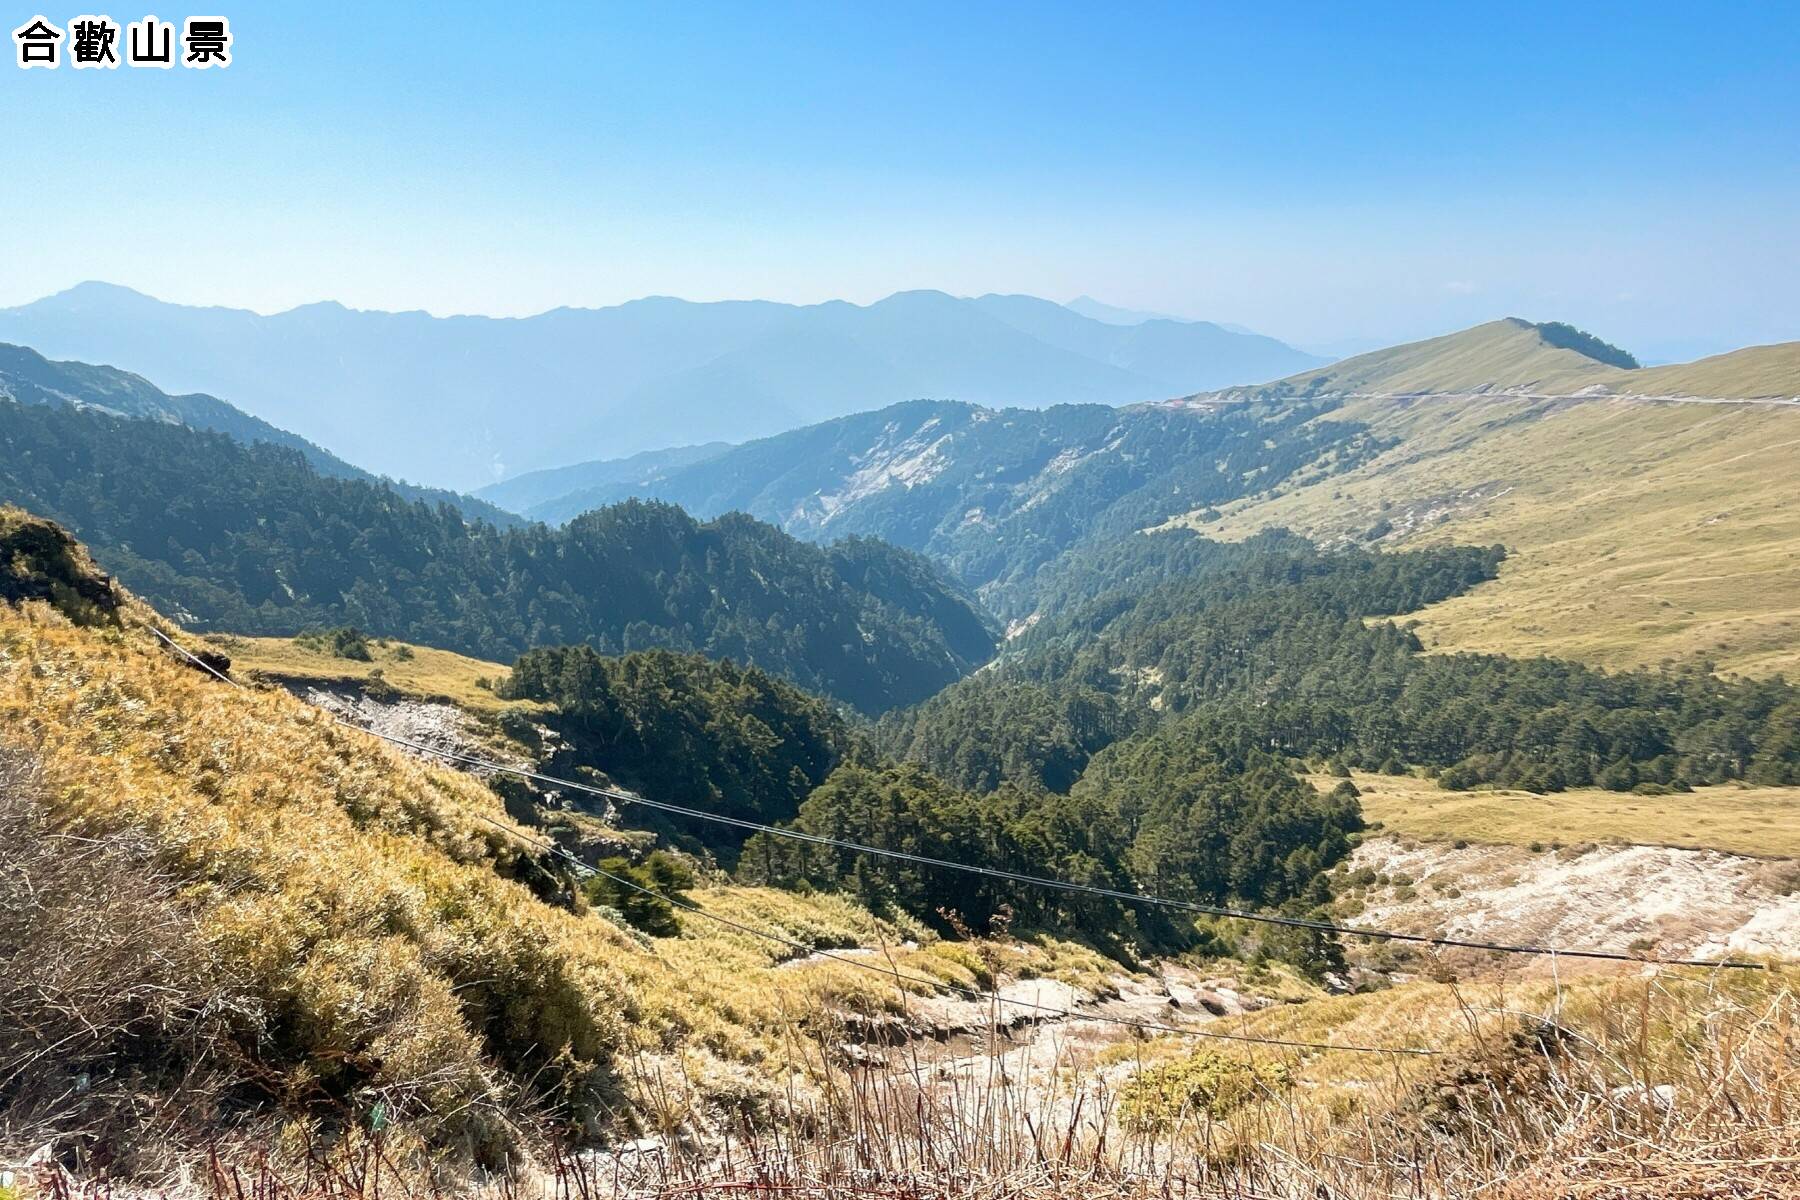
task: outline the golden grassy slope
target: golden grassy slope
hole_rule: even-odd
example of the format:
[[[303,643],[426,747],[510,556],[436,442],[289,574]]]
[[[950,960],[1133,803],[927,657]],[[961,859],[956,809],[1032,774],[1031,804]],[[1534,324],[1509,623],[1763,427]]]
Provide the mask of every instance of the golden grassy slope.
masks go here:
[[[1710,660],[1726,671],[1760,674],[1800,671],[1800,409],[1776,405],[1667,403],[1611,398],[1559,400],[1461,396],[1351,401],[1340,411],[1402,441],[1353,472],[1231,507],[1220,522],[1184,521],[1212,536],[1239,537],[1274,524],[1326,539],[1363,534],[1383,520],[1395,527],[1379,544],[1502,543],[1513,553],[1496,581],[1424,611],[1421,637],[1433,648],[1566,655],[1614,668],[1676,660]]]
[[[258,1080],[286,1105],[329,1097],[380,1096],[394,1118],[465,1145],[495,1146],[525,1093],[566,1103],[575,1115],[640,1111],[647,1099],[629,1064],[678,1055],[695,1103],[723,1093],[770,1092],[787,1073],[777,1067],[794,1030],[819,1032],[837,1011],[900,1014],[906,1001],[891,979],[835,961],[786,962],[796,951],[686,915],[680,937],[650,941],[591,912],[547,902],[518,880],[542,868],[493,793],[473,777],[413,759],[278,690],[235,689],[179,662],[143,628],[155,615],[127,597],[122,623],[78,627],[47,603],[0,604],[0,751],[25,751],[41,764],[54,817],[86,836],[133,830],[183,886],[225,986],[260,1016],[240,1034],[253,1049]],[[1095,978],[1102,964],[1092,952],[1046,940],[979,946],[941,943],[917,928],[886,925],[845,899],[706,885],[692,893],[701,908],[817,946],[892,945],[900,968],[936,980],[985,986],[997,969]]]
[[[1673,364],[1630,372],[1615,384],[1614,390],[1645,395],[1677,395],[1707,397],[1769,397],[1800,398],[1800,341],[1750,347],[1684,364]]]
[[[150,840],[163,867],[186,881],[220,965],[263,1011],[274,1032],[264,1052],[291,1089],[378,1088],[401,1113],[458,1112],[477,1120],[508,1099],[510,1073],[544,1069],[573,1087],[616,1054],[639,1004],[614,964],[631,940],[612,926],[551,908],[507,878],[521,866],[520,843],[480,818],[507,823],[497,798],[475,780],[407,760],[282,694],[232,690],[150,649],[143,630],[77,629],[47,606],[0,607],[0,726],[41,761],[56,814],[90,835],[135,828]]]
[[[1280,380],[1286,387],[1334,392],[1430,393],[1517,388],[1540,390],[1573,390],[1626,377],[1632,373],[1603,364],[1576,351],[1549,345],[1531,323],[1515,318],[1505,318],[1435,338],[1371,352]]]
[[[1800,858],[1800,788],[1726,785],[1666,796],[1644,796],[1585,787],[1545,796],[1510,790],[1445,791],[1429,779],[1353,772],[1365,818],[1380,822],[1386,832],[1424,839],[1465,839],[1472,842],[1524,846],[1537,843],[1615,842],[1718,850],[1747,856]],[[1340,783],[1339,778],[1320,774],[1308,778],[1323,792]]]
[[[1207,1095],[1165,1096],[1159,1109],[1183,1115],[1162,1122],[1162,1136],[1200,1141],[1214,1162],[1252,1153],[1303,1166],[1304,1187],[1257,1193],[1343,1195],[1493,1196],[1505,1200],[1575,1197],[1789,1197],[1800,1180],[1800,1120],[1789,1095],[1800,1075],[1791,1040],[1797,974],[1791,967],[1759,971],[1683,971],[1469,984],[1419,983],[1265,1009],[1233,1027],[1261,1036],[1380,1045],[1405,1030],[1405,1040],[1441,1050],[1435,1058],[1391,1058],[1342,1052],[1290,1052],[1163,1038],[1110,1053],[1152,1087],[1185,1081],[1180,1065],[1234,1065],[1286,1080],[1288,1085],[1261,1088],[1213,1122],[1200,1117]],[[1142,1103],[1144,1089],[1127,1087],[1125,1101]]]
[[[1565,395],[1596,389],[1613,394],[1726,398],[1800,397],[1800,341],[1751,347],[1687,363],[1629,370],[1596,361],[1579,352],[1549,344],[1534,325],[1517,318],[1506,318],[1434,338],[1377,350],[1277,381],[1267,387],[1284,395],[1296,392],[1395,395],[1519,392]],[[1232,396],[1260,392],[1261,388],[1227,390]]]
[[[422,699],[440,699],[477,713],[495,712],[507,707],[539,708],[534,702],[498,700],[491,686],[509,674],[508,666],[429,647],[384,639],[370,640],[371,662],[338,657],[323,649],[311,648],[291,638],[241,636],[216,634],[204,636],[204,642],[232,658],[234,670],[277,679],[320,683],[366,683],[375,676],[402,693]],[[479,686],[484,679],[490,686]]]
[[[151,614],[129,601],[120,624],[75,625],[44,602],[0,606],[0,730],[42,762],[51,803],[76,832],[137,831],[162,866],[181,880],[224,978],[245,998],[260,1086],[293,1106],[333,1099],[360,1117],[377,1097],[413,1129],[435,1120],[470,1138],[490,1135],[523,1081],[575,1105],[613,1099],[660,1130],[672,1130],[708,1099],[745,1118],[795,1086],[790,1037],[833,1046],[831,1009],[897,1013],[904,1003],[892,982],[838,963],[783,963],[790,951],[687,917],[682,937],[650,943],[600,918],[546,903],[512,877],[530,866],[517,840],[479,817],[507,823],[497,799],[473,778],[413,761],[280,692],[235,690],[177,662],[143,630]],[[1292,1148],[1329,1146],[1380,1159],[1352,1141],[1433,1077],[1425,1060],[1242,1048],[1230,1052],[1291,1061],[1297,1104],[1246,1105],[1211,1145],[1250,1147],[1292,1134]],[[1552,1005],[1546,993],[1417,985],[1384,994],[1283,1005],[1231,1022],[1232,1029],[1264,1035],[1471,1047],[1482,1040],[1466,1023],[1470,1012]],[[721,886],[695,892],[706,909],[813,944],[897,944],[914,931],[881,924],[845,900]],[[1731,979],[1693,987],[1654,1015],[1683,1039],[1618,1037],[1608,1020],[1629,1008],[1616,990],[1570,995],[1564,1012],[1603,1043],[1637,1047],[1641,1075],[1710,1093],[1665,1050],[1693,1046],[1702,1008],[1739,997]],[[965,983],[1048,970],[1088,981],[1103,967],[1090,953],[1055,944],[927,944],[894,952],[901,968]],[[915,1117],[904,1108],[862,1115],[890,1135]],[[992,1114],[1023,1145],[1017,1110]],[[821,1139],[839,1146],[842,1129],[825,1127]]]

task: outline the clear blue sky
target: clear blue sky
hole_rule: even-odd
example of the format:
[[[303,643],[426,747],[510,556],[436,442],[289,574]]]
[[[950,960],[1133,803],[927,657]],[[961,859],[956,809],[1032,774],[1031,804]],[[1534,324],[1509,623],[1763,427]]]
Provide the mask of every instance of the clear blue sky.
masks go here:
[[[230,71],[27,72],[0,66],[0,118],[8,159],[0,195],[0,304],[17,303],[95,277],[171,299],[273,310],[327,297],[360,307],[513,314],[645,295],[871,300],[902,287],[1075,296],[1246,324],[1305,344],[1415,336],[1505,314],[1573,320],[1627,345],[1730,344],[1800,337],[1800,5],[1356,5],[758,4],[273,6],[217,0],[238,38]],[[0,12],[7,31],[40,10],[36,3]],[[59,24],[95,4],[45,10]]]

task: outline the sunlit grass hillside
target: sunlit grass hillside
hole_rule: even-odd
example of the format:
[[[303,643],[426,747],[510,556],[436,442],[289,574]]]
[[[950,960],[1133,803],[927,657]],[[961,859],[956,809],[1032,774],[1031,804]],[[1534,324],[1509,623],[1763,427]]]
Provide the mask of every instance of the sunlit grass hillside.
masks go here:
[[[1280,525],[1314,537],[1408,547],[1437,543],[1502,543],[1513,553],[1497,580],[1424,613],[1421,637],[1439,649],[1568,656],[1607,666],[1653,665],[1665,659],[1714,662],[1723,670],[1765,675],[1800,669],[1800,406],[1800,342],[1751,347],[1685,364],[1638,369],[1622,353],[1571,328],[1507,318],[1444,336],[1364,354],[1257,389],[1240,389],[1224,397],[1341,397],[1329,418],[1361,421],[1392,447],[1342,474],[1302,473],[1270,493],[1222,506],[1223,520],[1204,509],[1180,521],[1227,539]]]
[[[1446,790],[1430,779],[1357,771],[1352,773],[1365,817],[1390,833],[1425,839],[1457,840],[1506,845],[1612,843],[1710,849],[1748,856],[1800,858],[1800,788],[1730,784],[1665,795],[1645,795],[1584,787],[1545,795],[1506,789]],[[1336,775],[1316,775],[1310,780],[1324,792],[1342,782]]]
[[[1644,395],[1714,397],[1751,397],[1800,398],[1800,342],[1786,342],[1747,348],[1686,363],[1665,365],[1634,372],[1614,385],[1614,390]]]
[[[489,712],[510,707],[534,707],[527,701],[502,701],[495,696],[494,685],[506,675],[509,667],[439,649],[385,638],[365,640],[367,658],[345,656],[318,638],[244,637],[226,634],[205,635],[204,643],[229,657],[235,670],[283,682],[368,685],[376,679],[406,696],[424,699],[440,699],[474,712]]]
[[[1571,348],[1552,344],[1534,324],[1517,318],[1505,318],[1442,336],[1370,352],[1284,379],[1273,386],[1299,392],[1408,394],[1510,389],[1571,390],[1612,381],[1630,374]]]
[[[520,1122],[540,1117],[595,1132],[652,1119],[634,1065],[673,1054],[693,1106],[745,1091],[775,1096],[772,1068],[798,1021],[821,1029],[825,1013],[899,1011],[905,995],[890,979],[831,960],[784,965],[804,953],[686,915],[680,936],[650,940],[581,901],[556,861],[533,846],[555,828],[526,829],[508,818],[499,798],[474,777],[417,761],[277,689],[232,688],[169,654],[148,630],[161,618],[99,575],[82,550],[52,525],[0,509],[0,757],[25,765],[0,789],[8,806],[39,806],[53,835],[129,844],[195,923],[198,959],[190,973],[213,989],[202,1057],[230,1064],[217,1102],[285,1116],[382,1112],[440,1146],[489,1156],[515,1140]],[[969,986],[991,982],[992,962],[910,926],[893,928],[843,899],[704,885],[691,894],[698,906],[811,947],[892,946],[900,969]],[[1001,953],[1010,969],[1092,975],[1100,960],[1071,946],[1016,944]],[[107,1044],[102,1072],[136,1052]],[[51,1058],[57,1080],[72,1066]]]
[[[1539,325],[1519,318],[1504,318],[1445,335],[1368,352],[1256,388],[1231,389],[1227,395],[1441,395],[1512,392],[1564,396],[1592,391],[1618,395],[1793,399],[1800,395],[1800,341],[1750,347],[1686,363],[1641,368],[1622,352],[1558,322]]]
[[[1400,1030],[1435,1056],[1396,1058],[1342,1052],[1298,1053],[1161,1038],[1108,1052],[1102,1059],[1131,1066],[1118,1098],[1127,1124],[1202,1144],[1212,1162],[1261,1165],[1266,1195],[1459,1197],[1479,1195],[1524,1200],[1570,1197],[1769,1197],[1793,1195],[1800,1127],[1790,1101],[1798,1067],[1789,1036],[1797,977],[1790,967],[1764,971],[1692,972],[1453,984],[1427,982],[1264,1010],[1236,1027],[1253,1035],[1367,1045]]]
[[[739,929],[684,912],[679,936],[650,939],[583,901],[554,861],[524,840],[556,835],[570,815],[521,827],[477,779],[412,760],[277,689],[233,689],[169,654],[147,629],[160,618],[104,579],[60,529],[0,510],[0,819],[10,887],[19,867],[66,890],[6,892],[32,919],[0,924],[9,942],[0,1055],[17,1041],[15,1009],[72,1033],[6,1073],[0,1151],[99,1136],[120,1169],[157,1168],[221,1145],[251,1170],[301,1172],[265,1194],[304,1189],[320,1163],[333,1164],[326,1196],[369,1198],[369,1131],[400,1195],[468,1191],[469,1159],[515,1168],[552,1145],[654,1134],[668,1170],[638,1193],[653,1196],[697,1173],[776,1172],[781,1193],[858,1195],[928,1167],[958,1181],[1005,1182],[1015,1196],[1096,1195],[1100,1180],[1137,1180],[1119,1194],[1164,1194],[1175,1175],[1241,1172],[1269,1196],[1315,1195],[1314,1184],[1376,1186],[1403,1145],[1409,1180],[1426,1171],[1445,1195],[1538,1171],[1648,1145],[1764,1174],[1796,1150],[1791,1090],[1791,973],[1707,979],[1592,978],[1571,985],[1421,982],[1371,995],[1329,997],[1262,977],[1282,1003],[1210,1026],[1231,1035],[1438,1050],[1436,1058],[1136,1037],[1130,1029],[1011,1036],[977,1026],[965,1044],[886,1053],[857,1030],[909,1031],[923,987],[808,952],[843,947],[864,962],[967,988],[1048,975],[1103,995],[1121,967],[1054,938],[943,941],[909,921],[880,921],[846,898],[701,883],[692,902]],[[1655,1106],[1629,1102],[1633,1086],[1672,1087],[1684,1122],[1658,1133]],[[103,889],[46,866],[102,847]],[[566,1177],[536,1193],[506,1174],[494,1195],[574,1194]],[[1151,1020],[1209,1021],[1150,995]],[[839,1166],[856,1171],[848,1191],[826,1192],[816,1181]],[[722,1131],[736,1137],[739,1157],[717,1156]],[[131,906],[169,910],[153,922]]]
[[[1800,409],[1778,405],[1666,403],[1614,398],[1552,400],[1464,395],[1403,401],[1376,397],[1349,402],[1337,415],[1366,421],[1398,444],[1354,470],[1227,508],[1222,520],[1186,519],[1209,535],[1233,538],[1278,525],[1328,540],[1344,538],[1385,546],[1503,543],[1511,553],[1497,580],[1423,611],[1420,635],[1431,648],[1565,656],[1615,668],[1664,661],[1713,661],[1720,670],[1762,675],[1800,670]]]

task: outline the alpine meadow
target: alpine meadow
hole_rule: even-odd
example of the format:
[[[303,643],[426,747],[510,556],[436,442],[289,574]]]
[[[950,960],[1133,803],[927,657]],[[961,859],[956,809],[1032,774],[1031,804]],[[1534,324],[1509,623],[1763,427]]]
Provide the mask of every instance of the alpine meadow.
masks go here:
[[[219,16],[19,15],[0,99],[15,158],[0,276],[0,1200],[1785,1200],[1800,1196],[1800,250],[1790,133],[1800,115],[1792,10],[1383,9],[685,7],[537,5],[502,14],[248,6]]]

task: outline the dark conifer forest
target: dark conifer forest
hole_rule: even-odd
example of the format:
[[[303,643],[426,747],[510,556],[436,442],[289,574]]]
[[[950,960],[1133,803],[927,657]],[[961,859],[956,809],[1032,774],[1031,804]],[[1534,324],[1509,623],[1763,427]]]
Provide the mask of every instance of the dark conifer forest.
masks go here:
[[[467,520],[452,506],[407,500],[382,483],[322,477],[293,448],[248,444],[178,425],[64,407],[0,403],[0,496],[75,529],[105,567],[154,605],[197,626],[253,635],[291,635],[313,627],[342,626],[504,661],[538,645],[585,644],[608,654],[663,647],[758,665],[866,712],[928,697],[988,658],[993,628],[974,603],[918,556],[863,538],[817,547],[738,513],[701,523],[670,504],[629,502],[589,513],[557,531],[534,524],[509,530]]]
[[[1049,523],[973,575],[1011,578],[1010,600],[1031,610],[997,651],[996,623],[946,572],[972,575],[966,546],[932,561],[869,535],[813,545],[738,512],[701,522],[670,503],[627,501],[580,515],[563,527],[498,528],[400,495],[379,481],[322,477],[297,449],[66,406],[0,404],[0,484],[14,501],[71,525],[129,586],[185,622],[247,634],[290,634],[334,625],[514,662],[500,696],[548,704],[551,770],[600,775],[651,798],[807,834],[1110,889],[1303,914],[1323,912],[1325,873],[1347,856],[1363,826],[1354,785],[1323,793],[1300,776],[1309,769],[1422,774],[1453,790],[1494,784],[1551,794],[1575,786],[1658,793],[1732,780],[1800,784],[1800,694],[1783,680],[1726,680],[1700,667],[1613,673],[1553,658],[1426,653],[1407,616],[1494,579],[1507,555],[1503,547],[1446,546],[1397,552],[1316,544],[1281,529],[1226,543],[1181,530],[1142,534],[1117,488],[1066,490],[1008,520]],[[952,931],[1015,921],[1079,932],[1098,944],[1205,948],[1228,932],[1107,899],[885,859],[624,805],[616,816],[749,881],[846,892]],[[1259,464],[1252,440],[1235,431],[1230,477],[1296,470],[1292,443]],[[1328,939],[1272,939],[1266,949],[1321,971],[1337,959]],[[643,928],[673,929],[665,906],[650,905]]]

